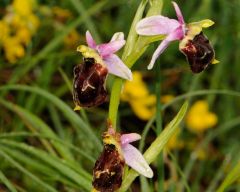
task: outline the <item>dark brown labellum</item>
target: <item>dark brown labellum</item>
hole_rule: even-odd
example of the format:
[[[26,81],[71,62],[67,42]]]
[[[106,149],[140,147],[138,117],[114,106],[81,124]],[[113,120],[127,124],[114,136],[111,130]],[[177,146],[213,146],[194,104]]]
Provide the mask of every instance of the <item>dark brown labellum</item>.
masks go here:
[[[197,35],[192,39],[194,40],[189,40],[184,48],[181,49],[181,51],[185,54],[190,65],[190,67],[193,73],[199,73],[203,71],[214,59],[215,55],[214,50],[206,36],[201,32],[201,33]]]
[[[73,98],[76,105],[83,107],[91,107],[99,105],[105,102],[107,94],[105,87],[105,82],[108,72],[107,68],[98,63],[97,64],[93,58],[84,58],[84,62],[83,63],[76,66],[75,65],[74,72],[73,93]]]
[[[113,192],[120,188],[122,181],[124,166],[125,163],[123,159],[119,153],[115,145],[113,144],[104,144],[104,149],[97,161],[96,161],[93,172],[93,186],[97,191],[104,192]]]

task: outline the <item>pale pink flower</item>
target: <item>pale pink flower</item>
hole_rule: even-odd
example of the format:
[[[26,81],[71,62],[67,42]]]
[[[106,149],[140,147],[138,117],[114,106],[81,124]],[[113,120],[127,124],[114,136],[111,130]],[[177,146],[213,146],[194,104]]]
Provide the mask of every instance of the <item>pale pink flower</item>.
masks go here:
[[[86,34],[86,40],[88,47],[86,47],[82,45],[79,46],[77,50],[82,53],[85,58],[92,57],[100,64],[104,66],[108,69],[108,72],[112,74],[128,80],[132,80],[132,75],[131,71],[115,53],[119,50],[124,46],[126,42],[124,39],[124,34],[121,32],[115,33],[111,39],[110,42],[97,45],[95,41],[89,31],[87,31]]]
[[[172,41],[179,40],[180,42],[179,47],[181,52],[182,52],[186,55],[189,62],[194,73],[195,72],[199,72],[205,68],[210,63],[216,63],[214,51],[208,41],[206,49],[200,51],[201,47],[200,48],[195,45],[200,42],[192,42],[189,46],[189,42],[194,40],[195,36],[200,35],[201,40],[205,41],[200,43],[205,43],[206,45],[207,38],[201,33],[202,29],[210,26],[214,24],[214,22],[208,19],[197,22],[186,24],[185,23],[182,13],[178,6],[175,2],[172,2],[177,16],[178,20],[169,18],[161,15],[153,16],[145,18],[139,21],[136,26],[136,30],[138,34],[147,36],[160,35],[166,35],[166,37],[160,44],[153,54],[150,64],[148,65],[148,69],[152,69],[157,58],[159,57]],[[204,54],[206,53],[207,59],[205,58],[201,60],[200,58],[206,55],[199,55],[200,52]],[[189,53],[190,50],[191,56]],[[193,58],[196,56],[197,58]]]

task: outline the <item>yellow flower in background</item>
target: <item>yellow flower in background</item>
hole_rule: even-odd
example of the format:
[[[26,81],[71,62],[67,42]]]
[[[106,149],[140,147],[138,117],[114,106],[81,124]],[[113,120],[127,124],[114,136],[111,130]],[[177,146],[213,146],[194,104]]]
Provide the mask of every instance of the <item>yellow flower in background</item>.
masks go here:
[[[27,16],[31,14],[33,9],[34,4],[35,4],[34,0],[14,0],[12,5],[15,12],[18,14],[22,16]]]
[[[180,149],[184,147],[184,141],[179,138],[180,136],[180,128],[178,128],[176,132],[174,134],[169,140],[166,146],[167,149],[169,150]]]
[[[34,14],[30,14],[28,17],[28,21],[27,26],[30,31],[31,29],[32,34],[36,33],[36,31],[38,28],[40,24],[40,21],[38,17]]]
[[[9,27],[6,22],[2,21],[0,21],[0,45],[3,40],[4,42],[4,40],[8,35],[10,30]]]
[[[7,8],[7,12],[0,21],[0,45],[4,52],[6,58],[11,64],[16,62],[25,55],[25,47],[29,44],[31,40],[33,35],[35,34],[40,22],[38,17],[33,13],[33,9],[35,2],[34,0],[14,0],[12,4]]]
[[[132,81],[128,81],[125,83],[123,92],[121,96],[121,99],[124,101],[128,101],[137,98],[141,98],[145,97],[149,95],[149,92],[146,85],[143,80],[142,74],[139,72],[135,71],[134,73],[133,71],[133,79]]]
[[[31,33],[28,29],[23,27],[24,28],[20,28],[16,33],[16,38],[18,38],[19,42],[25,45],[26,45],[30,42],[31,38]]]
[[[77,44],[78,45],[79,44],[80,36],[76,30],[72,30],[64,39],[64,43],[67,48],[75,48]]]
[[[128,81],[126,82],[122,93],[121,96],[122,101],[130,102],[129,103],[133,111],[136,115],[138,117],[143,120],[149,120],[155,113],[156,98],[155,95],[150,94],[145,83],[144,83],[142,75],[140,72],[133,72],[133,79],[132,81]]]
[[[152,94],[150,94],[147,86],[143,80],[142,74],[139,72],[135,71],[134,73],[133,71],[133,79],[132,81],[128,81],[125,83],[123,91],[121,95],[121,100],[129,103],[133,111],[137,117],[143,120],[148,120],[155,114],[156,108],[156,96]],[[165,95],[161,96],[161,102],[163,103],[167,103],[171,101],[174,97],[173,95]]]
[[[186,116],[186,122],[187,128],[191,131],[195,133],[202,133],[206,130],[213,127],[217,124],[218,120],[217,115],[209,111],[209,107],[207,102],[203,100],[202,100],[195,102],[189,110]]]
[[[155,95],[149,95],[143,98],[137,98],[130,101],[129,102],[133,111],[136,115],[138,117],[143,120],[149,120],[155,113],[156,98]]]
[[[23,46],[17,37],[7,37],[3,42],[3,48],[5,52],[6,59],[11,63],[15,63],[17,60],[25,55],[25,50]]]

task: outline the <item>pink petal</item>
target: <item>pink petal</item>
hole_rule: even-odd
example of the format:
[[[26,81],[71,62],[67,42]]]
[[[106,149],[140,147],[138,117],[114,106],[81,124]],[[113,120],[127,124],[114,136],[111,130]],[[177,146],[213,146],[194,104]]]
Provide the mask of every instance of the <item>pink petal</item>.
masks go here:
[[[116,52],[120,49],[125,45],[125,40],[120,40],[118,41],[114,41],[107,43],[98,45],[96,48],[97,49],[99,53],[102,57],[103,58]]]
[[[168,17],[164,17],[164,16],[159,15],[157,16],[152,16],[141,20],[137,23],[136,28],[137,33],[141,35],[161,35],[168,34],[175,30],[176,28],[180,26],[180,24],[177,20],[173,19],[169,19]]]
[[[132,80],[132,74],[131,70],[127,67],[117,55],[113,54],[111,55],[107,56],[109,57],[104,58],[104,61],[106,65],[109,72],[110,73],[120,77],[124,79],[131,80]]]
[[[122,145],[129,144],[130,143],[138,140],[142,138],[141,137],[139,134],[135,133],[132,133],[128,134],[123,134],[121,137],[121,143]]]
[[[140,152],[133,146],[129,144],[127,144],[122,147],[124,159],[125,159],[126,164],[135,170],[140,174],[144,175],[145,177],[152,178],[153,176],[153,172],[152,170]]]
[[[178,20],[180,24],[184,24],[185,23],[184,20],[182,13],[179,7],[176,2],[173,1],[172,3],[174,7],[176,14],[178,18]]]
[[[122,32],[118,32],[114,34],[110,42],[115,41],[124,40],[124,33]]]
[[[182,26],[179,26],[176,30],[169,34],[161,43],[155,51],[152,57],[150,64],[148,66],[149,71],[151,69],[152,69],[156,60],[163,52],[168,46],[169,44],[170,43],[175,40],[179,40],[183,38],[184,36],[184,32]]]
[[[95,49],[96,45],[96,43],[93,38],[90,32],[88,30],[86,33],[86,41],[89,47],[93,49]]]

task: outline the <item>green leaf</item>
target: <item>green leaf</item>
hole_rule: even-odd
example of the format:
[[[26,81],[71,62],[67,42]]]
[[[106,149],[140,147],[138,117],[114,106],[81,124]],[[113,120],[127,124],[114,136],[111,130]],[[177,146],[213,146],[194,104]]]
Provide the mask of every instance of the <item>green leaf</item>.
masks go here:
[[[19,170],[25,174],[30,178],[36,182],[42,187],[46,189],[51,192],[57,192],[53,187],[48,184],[44,182],[36,176],[30,172],[24,167],[17,162],[7,154],[4,152],[0,150],[0,156],[2,156],[11,164]]]
[[[174,118],[162,132],[154,141],[144,154],[144,156],[146,160],[149,164],[153,162],[157,157],[163,149],[169,140],[172,136],[176,132],[179,125],[184,117],[185,114],[187,110],[188,104],[188,102],[185,102],[178,113]],[[122,192],[126,191],[134,180],[139,174],[135,171],[131,169],[128,173],[123,182],[122,186],[119,191]]]
[[[74,145],[63,140],[58,138],[54,138],[41,134],[37,133],[21,132],[12,132],[10,133],[4,133],[0,134],[0,139],[5,138],[9,138],[7,139],[18,137],[36,137],[48,139],[61,143],[67,147],[75,151],[80,155],[86,158],[89,162],[94,163],[95,163],[95,159],[91,156],[86,153],[87,152],[75,146]]]
[[[222,183],[217,190],[217,192],[222,192],[233,183],[239,179],[240,179],[240,161],[239,161],[226,177]]]
[[[133,49],[137,39],[138,35],[136,32],[136,25],[142,18],[146,5],[148,1],[146,0],[142,0],[137,10],[130,29],[126,43],[122,57],[123,61],[124,60],[129,56]]]
[[[64,102],[54,95],[42,89],[37,87],[33,87],[22,85],[5,85],[7,86],[2,86],[1,85],[0,90],[19,90],[28,91],[40,95],[51,102],[53,104],[60,110],[73,126],[79,134],[85,134],[93,143],[95,148],[99,151],[100,151],[102,145],[100,141],[96,136],[94,133],[80,117],[67,105]]]
[[[11,110],[18,114],[20,117],[29,128],[35,133],[41,133],[45,135],[51,137],[49,138],[54,138],[58,139],[58,137],[47,124],[46,124],[39,118],[33,114],[21,107],[6,101],[0,99],[0,103],[6,107],[10,110]],[[64,159],[69,160],[73,160],[73,157],[69,150],[62,144],[58,142],[52,140],[51,142]],[[45,141],[47,140],[42,140]]]
[[[17,191],[14,186],[11,182],[11,181],[8,180],[1,170],[0,171],[0,182],[1,180],[3,184],[8,188],[10,192],[17,192]]]
[[[49,154],[44,151],[41,150],[31,146],[27,145],[26,144],[2,139],[0,142],[1,145],[12,147],[19,150],[24,152],[25,154],[29,154],[29,155],[42,161],[42,162],[55,169],[60,173],[75,183],[84,188],[87,190],[91,190],[91,175],[90,175],[85,171],[73,166],[73,165],[68,163],[68,162],[56,157]]]
[[[148,14],[147,12],[147,17],[155,15],[160,15],[162,11],[163,4],[163,0],[152,0],[149,2],[151,6],[149,9]]]

